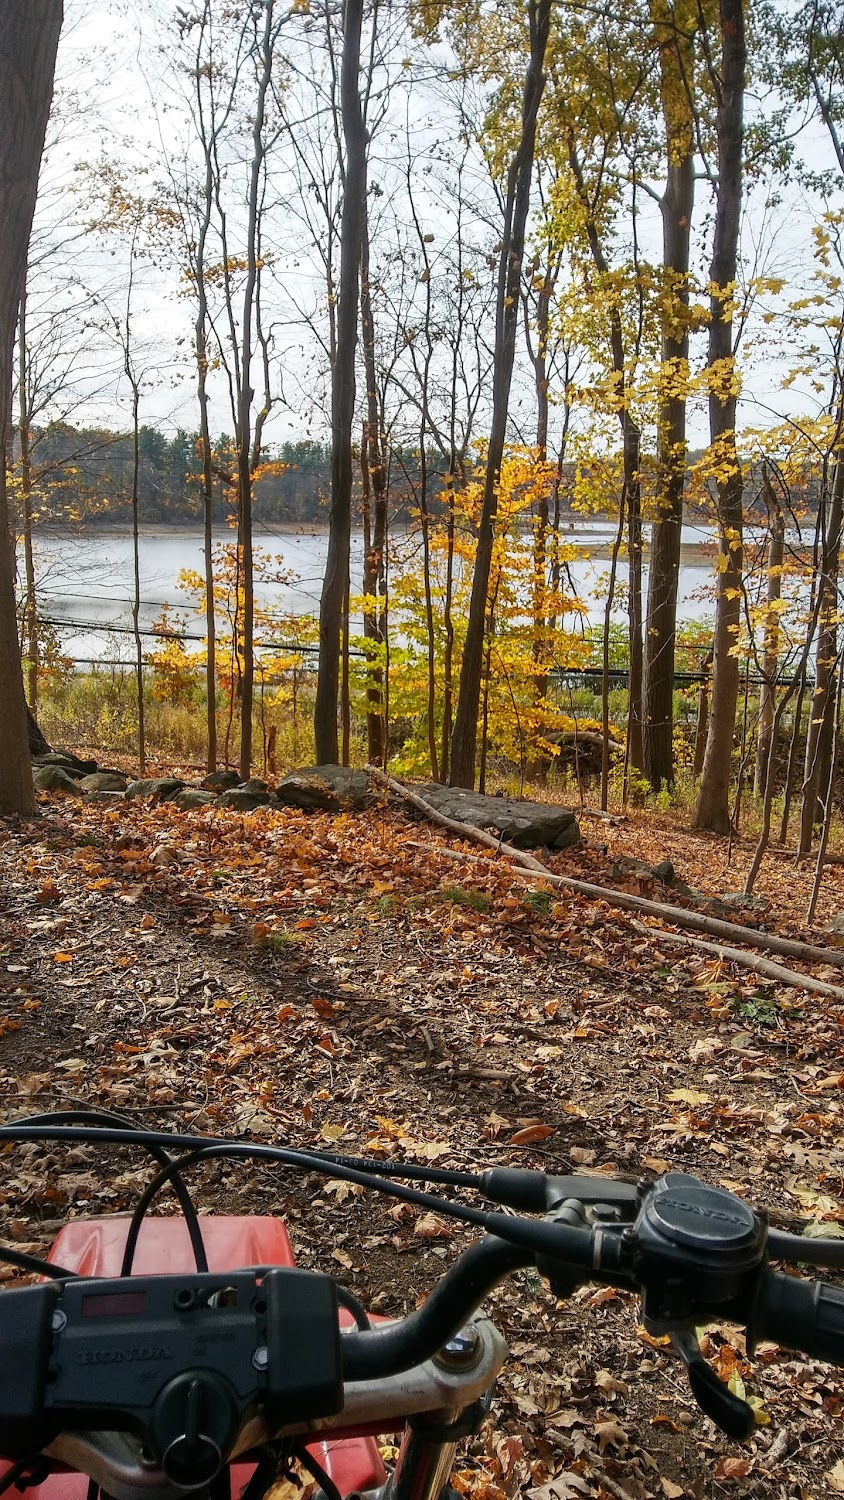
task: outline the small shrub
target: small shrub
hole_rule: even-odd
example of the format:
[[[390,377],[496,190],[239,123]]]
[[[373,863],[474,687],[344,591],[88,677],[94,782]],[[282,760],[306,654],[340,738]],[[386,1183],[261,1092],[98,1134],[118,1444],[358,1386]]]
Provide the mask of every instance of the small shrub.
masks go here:
[[[444,900],[459,906],[467,907],[478,912],[485,912],[489,910],[492,904],[492,899],[488,894],[480,890],[463,888],[455,885],[447,885],[442,888],[442,896]]]
[[[529,890],[523,898],[523,904],[538,916],[546,916],[550,913],[554,899],[551,892],[543,890]]]

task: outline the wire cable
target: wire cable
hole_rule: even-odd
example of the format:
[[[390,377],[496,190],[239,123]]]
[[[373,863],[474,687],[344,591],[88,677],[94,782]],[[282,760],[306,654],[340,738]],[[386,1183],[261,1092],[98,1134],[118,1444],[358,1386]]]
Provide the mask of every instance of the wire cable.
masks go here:
[[[20,1270],[35,1273],[48,1278],[58,1280],[74,1279],[78,1276],[76,1272],[40,1258],[25,1252],[18,1251],[4,1245],[0,1245],[0,1262],[4,1262]]]
[[[208,1262],[198,1214],[185,1184],[177,1172],[170,1180],[174,1194],[179,1202],[186,1224],[194,1256],[197,1272],[208,1272]],[[59,1125],[90,1121],[105,1126],[115,1125],[136,1131],[135,1122],[117,1112],[95,1109],[89,1110],[75,1109],[49,1112],[29,1118],[28,1123],[53,1124]],[[159,1146],[148,1145],[146,1149],[161,1168],[167,1166],[172,1159],[166,1150]],[[131,1258],[127,1267],[125,1253],[121,1275],[131,1275]]]
[[[293,1453],[300,1464],[311,1476],[321,1488],[327,1500],[342,1500],[339,1489],[325,1469],[315,1457],[311,1451],[306,1448],[304,1444],[296,1444],[293,1449]]]
[[[354,1293],[335,1280],[335,1288],[339,1304],[353,1316],[357,1327],[361,1331],[370,1331],[372,1326],[369,1316],[363,1304]]]

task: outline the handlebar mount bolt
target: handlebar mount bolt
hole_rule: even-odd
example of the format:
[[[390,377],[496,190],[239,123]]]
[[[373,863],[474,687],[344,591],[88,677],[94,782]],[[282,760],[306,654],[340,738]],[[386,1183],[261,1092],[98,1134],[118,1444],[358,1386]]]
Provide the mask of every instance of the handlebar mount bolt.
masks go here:
[[[67,1324],[67,1316],[60,1308],[53,1311],[51,1319],[51,1328],[54,1333],[59,1333],[63,1331]]]
[[[482,1348],[482,1339],[478,1328],[473,1322],[465,1326],[434,1355],[435,1363],[446,1369],[466,1369],[478,1361]]]
[[[267,1369],[269,1361],[268,1350],[266,1346],[258,1346],[255,1350],[252,1356],[252,1362],[253,1366],[256,1370],[263,1371]]]

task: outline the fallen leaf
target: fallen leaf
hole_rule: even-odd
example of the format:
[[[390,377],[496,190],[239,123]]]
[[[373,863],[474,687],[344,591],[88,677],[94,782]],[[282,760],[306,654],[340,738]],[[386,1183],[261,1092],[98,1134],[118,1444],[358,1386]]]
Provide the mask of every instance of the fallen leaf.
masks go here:
[[[716,1479],[736,1479],[746,1476],[751,1470],[752,1462],[749,1458],[741,1457],[726,1456],[719,1459],[714,1466],[713,1474]]]
[[[628,1435],[618,1422],[611,1419],[594,1424],[594,1431],[598,1441],[600,1455],[604,1454],[608,1445],[613,1447],[620,1452],[627,1447],[629,1442]]]
[[[545,1139],[554,1133],[554,1128],[546,1124],[536,1124],[517,1131],[510,1139],[509,1144],[514,1145],[527,1145]]]
[[[452,1226],[431,1211],[417,1219],[414,1229],[415,1237],[426,1239],[435,1239],[452,1238],[454,1232]]]

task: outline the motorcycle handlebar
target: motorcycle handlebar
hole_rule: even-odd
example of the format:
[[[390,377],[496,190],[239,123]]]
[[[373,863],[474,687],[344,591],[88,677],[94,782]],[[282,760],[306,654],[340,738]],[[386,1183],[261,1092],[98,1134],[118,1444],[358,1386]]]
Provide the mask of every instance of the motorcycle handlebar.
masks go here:
[[[748,1324],[751,1344],[766,1339],[802,1352],[808,1356],[839,1365],[844,1363],[844,1288],[819,1280],[808,1280],[769,1270],[761,1277],[756,1305]]]

